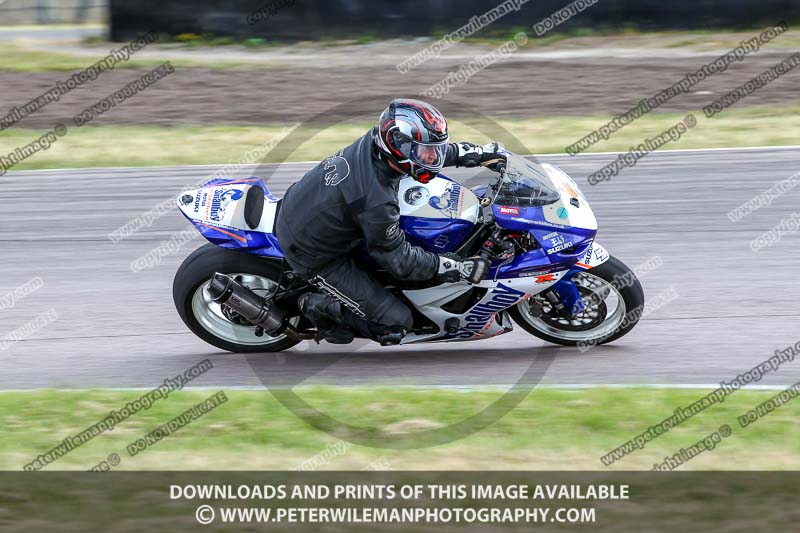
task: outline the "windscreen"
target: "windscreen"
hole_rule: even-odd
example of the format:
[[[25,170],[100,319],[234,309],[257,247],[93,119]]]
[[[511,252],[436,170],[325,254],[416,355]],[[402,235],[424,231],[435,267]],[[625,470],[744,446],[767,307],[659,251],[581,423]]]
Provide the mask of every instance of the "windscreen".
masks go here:
[[[514,154],[508,154],[506,175],[501,184],[495,203],[503,205],[527,207],[548,205],[559,200],[560,196],[558,189],[544,170],[535,163]]]

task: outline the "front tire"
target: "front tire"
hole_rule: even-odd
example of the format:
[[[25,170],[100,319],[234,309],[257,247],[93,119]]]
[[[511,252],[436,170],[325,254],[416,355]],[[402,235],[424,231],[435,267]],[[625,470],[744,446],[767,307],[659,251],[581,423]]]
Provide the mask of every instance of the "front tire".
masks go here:
[[[644,305],[644,293],[639,281],[633,272],[623,262],[611,256],[607,261],[596,267],[577,274],[573,277],[585,301],[590,294],[596,295],[597,299],[588,299],[597,305],[591,305],[575,319],[570,320],[545,313],[538,317],[532,314],[530,300],[523,301],[510,309],[509,313],[516,324],[532,335],[552,343],[568,346],[590,346],[609,343],[629,333],[639,321]]]
[[[237,320],[236,316],[211,300],[206,291],[210,277],[216,272],[240,277],[240,283],[263,294],[277,286],[281,273],[281,264],[242,252],[221,248],[212,244],[206,244],[187,257],[176,272],[173,284],[173,301],[182,320],[193,333],[206,342],[218,348],[235,353],[276,352],[290,348],[300,342],[282,335],[271,337],[267,335],[257,336],[255,327]]]

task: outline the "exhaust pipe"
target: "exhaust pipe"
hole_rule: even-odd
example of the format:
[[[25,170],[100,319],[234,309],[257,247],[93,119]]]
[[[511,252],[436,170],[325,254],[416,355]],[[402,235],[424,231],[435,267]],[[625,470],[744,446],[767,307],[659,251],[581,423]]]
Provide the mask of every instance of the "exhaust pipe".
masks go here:
[[[287,318],[284,312],[271,302],[260,296],[250,289],[240,284],[228,275],[216,273],[210,279],[208,290],[212,300],[233,310],[255,326],[262,328],[268,335],[275,336],[284,333],[291,337],[299,335],[289,327]]]

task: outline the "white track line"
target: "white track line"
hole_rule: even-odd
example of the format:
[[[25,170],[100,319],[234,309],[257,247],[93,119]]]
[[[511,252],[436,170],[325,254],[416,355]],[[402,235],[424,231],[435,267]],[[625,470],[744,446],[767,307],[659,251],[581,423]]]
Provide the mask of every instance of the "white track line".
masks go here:
[[[293,389],[316,388],[326,386],[337,389],[357,388],[362,389],[381,389],[389,387],[396,390],[449,390],[463,392],[472,392],[506,390],[514,386],[514,384],[500,385],[430,385],[426,386],[410,385],[369,384],[359,385],[343,385],[316,384],[314,385],[293,387]],[[569,390],[600,389],[605,388],[634,389],[634,388],[655,389],[716,390],[720,384],[542,384],[533,386],[532,389]],[[45,390],[55,390],[61,392],[113,391],[128,392],[152,391],[154,387],[132,387],[110,388],[99,387],[97,388],[56,389],[44,388],[16,389],[0,390],[0,394],[9,393],[37,392]],[[186,387],[180,390],[191,392],[202,392],[223,390],[230,391],[265,391],[270,389],[263,386],[225,385],[205,386]],[[783,390],[795,384],[791,383],[784,385],[747,385],[740,390],[776,391]],[[275,387],[279,389],[284,387]]]

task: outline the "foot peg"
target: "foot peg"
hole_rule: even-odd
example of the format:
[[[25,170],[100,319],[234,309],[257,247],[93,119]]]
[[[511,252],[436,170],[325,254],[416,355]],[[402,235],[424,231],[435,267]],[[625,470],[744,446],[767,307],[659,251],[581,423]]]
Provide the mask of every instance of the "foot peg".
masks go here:
[[[378,341],[381,346],[390,346],[399,345],[407,333],[404,327],[391,327],[386,330],[378,337]]]
[[[444,328],[445,332],[449,334],[453,334],[457,333],[460,327],[460,322],[459,318],[455,317],[451,317],[446,320],[444,324]]]

